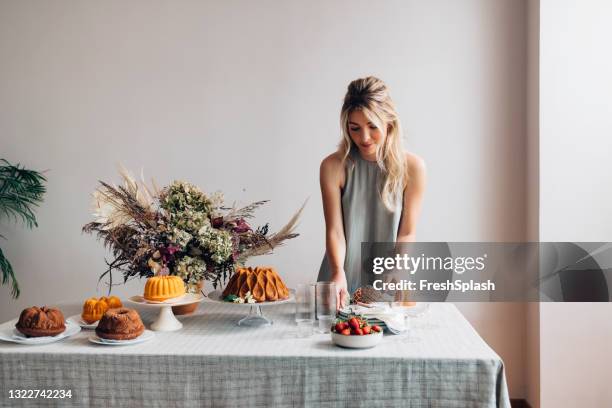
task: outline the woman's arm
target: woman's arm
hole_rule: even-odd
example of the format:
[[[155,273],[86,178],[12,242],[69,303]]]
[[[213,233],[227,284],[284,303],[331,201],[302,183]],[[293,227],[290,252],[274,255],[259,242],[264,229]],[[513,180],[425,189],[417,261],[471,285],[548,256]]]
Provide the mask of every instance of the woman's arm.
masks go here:
[[[408,183],[404,191],[402,214],[397,236],[397,242],[414,242],[416,239],[416,225],[418,217],[420,213],[426,182],[426,171],[424,161],[419,157],[408,152],[406,156],[407,166]]]
[[[334,153],[323,160],[320,167],[320,183],[326,228],[326,250],[328,262],[331,269],[332,281],[336,283],[337,297],[337,308],[345,304],[348,297],[346,277],[344,269],[344,263],[346,252],[346,242],[344,234],[344,230],[341,205],[341,189],[344,184],[344,166],[338,153]]]

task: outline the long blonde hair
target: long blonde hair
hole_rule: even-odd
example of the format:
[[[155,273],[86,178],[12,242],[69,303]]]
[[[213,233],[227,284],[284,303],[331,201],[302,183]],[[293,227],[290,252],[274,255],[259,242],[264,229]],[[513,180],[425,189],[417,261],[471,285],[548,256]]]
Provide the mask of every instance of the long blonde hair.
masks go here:
[[[377,147],[376,158],[378,165],[384,173],[384,181],[380,190],[381,199],[386,208],[391,211],[395,209],[395,199],[402,194],[407,182],[406,173],[406,161],[402,143],[402,133],[399,118],[394,103],[390,97],[386,84],[381,80],[373,76],[369,76],[364,78],[356,79],[349,84],[341,110],[340,121],[342,132],[342,139],[339,145],[339,150],[343,156],[343,161],[346,162],[352,149],[356,149],[349,133],[349,117],[351,112],[358,110],[362,111],[368,119],[380,129],[384,131],[383,125],[387,127],[387,133],[384,143]]]

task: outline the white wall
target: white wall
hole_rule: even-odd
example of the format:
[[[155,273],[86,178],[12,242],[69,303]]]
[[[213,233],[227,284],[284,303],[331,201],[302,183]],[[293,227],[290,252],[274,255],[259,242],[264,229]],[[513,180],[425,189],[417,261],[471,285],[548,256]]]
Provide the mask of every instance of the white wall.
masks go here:
[[[609,158],[612,147],[612,105],[609,100],[612,87],[612,55],[609,51],[612,34],[612,3],[601,0],[572,1],[568,0],[541,0],[540,36],[540,236],[542,241],[612,241],[612,165]],[[546,407],[609,407],[612,400],[609,371],[612,360],[612,304],[566,303],[545,303],[540,305],[541,371],[541,406]]]
[[[420,241],[511,241],[525,238],[525,1],[510,0],[383,1],[375,6],[366,1],[312,1],[305,3],[275,1],[175,2],[51,2],[5,1],[0,4],[0,155],[38,169],[48,169],[48,196],[39,213],[40,227],[33,232],[2,224],[9,241],[2,243],[18,274],[24,295],[12,302],[6,288],[1,288],[0,321],[12,318],[25,306],[70,299],[79,300],[96,293],[96,281],[104,266],[104,250],[93,237],[81,235],[80,227],[89,220],[89,195],[99,179],[117,182],[115,165],[120,162],[165,184],[175,178],[186,178],[209,191],[223,188],[228,199],[242,201],[272,199],[257,219],[278,228],[307,197],[311,197],[299,230],[303,236],[263,262],[276,265],[290,285],[315,279],[324,246],[324,227],[318,187],[318,166],[322,157],[333,150],[339,136],[338,117],[342,96],[350,79],[373,73],[388,81],[408,135],[408,147],[427,160],[429,183],[418,233]],[[506,362],[512,396],[523,397],[524,311],[522,305],[465,304],[460,308]],[[120,295],[141,291],[142,281],[117,290]]]
[[[527,0],[527,79],[526,87],[527,91],[526,110],[527,160],[526,196],[527,206],[527,241],[539,242],[539,206],[540,202],[539,181],[539,82],[540,0]],[[533,408],[540,408],[540,303],[534,302],[525,304],[526,317],[525,342],[525,379],[526,387],[525,398]]]

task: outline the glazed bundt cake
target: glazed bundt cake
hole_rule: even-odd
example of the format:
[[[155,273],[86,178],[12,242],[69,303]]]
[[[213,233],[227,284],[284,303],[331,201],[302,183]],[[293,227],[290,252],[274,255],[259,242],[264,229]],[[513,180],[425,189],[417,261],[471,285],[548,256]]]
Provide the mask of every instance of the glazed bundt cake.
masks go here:
[[[91,324],[99,320],[105,312],[109,309],[114,308],[119,308],[123,306],[119,298],[115,296],[111,296],[109,297],[102,297],[98,299],[94,297],[89,298],[84,302],[83,309],[81,316],[86,323]]]
[[[144,331],[145,327],[137,311],[132,309],[122,308],[117,309],[110,309],[106,311],[100,320],[96,329],[97,336],[104,339],[119,340],[131,340],[141,335]]]
[[[258,302],[283,300],[289,298],[289,290],[273,267],[256,267],[254,268],[248,267],[246,268],[239,268],[232,276],[222,294],[223,299],[229,295],[235,295],[239,297],[244,298],[247,292],[251,293],[254,299]]]
[[[102,316],[109,308],[108,304],[104,298],[98,299],[94,297],[89,298],[84,302],[81,316],[83,321],[89,324],[93,323],[99,320]]]
[[[185,285],[183,281],[180,277],[171,275],[165,275],[161,276],[154,276],[147,279],[144,291],[144,297],[146,300],[157,301],[162,301],[181,296],[185,294]]]
[[[120,299],[116,296],[111,296],[109,297],[103,297],[100,299],[105,299],[110,309],[115,308],[119,308],[123,307],[123,305]]]
[[[65,331],[66,328],[64,316],[60,310],[55,308],[49,308],[45,306],[41,307],[34,306],[24,309],[21,313],[18,321],[15,326],[17,330],[28,337],[32,337],[55,336]]]

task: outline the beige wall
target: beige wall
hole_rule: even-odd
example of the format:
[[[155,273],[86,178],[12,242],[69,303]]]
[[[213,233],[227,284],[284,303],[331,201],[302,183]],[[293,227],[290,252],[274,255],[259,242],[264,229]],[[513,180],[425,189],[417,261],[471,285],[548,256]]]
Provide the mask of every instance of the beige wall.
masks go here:
[[[299,229],[301,237],[262,262],[275,264],[290,284],[314,280],[324,247],[324,228],[318,186],[318,166],[322,157],[333,150],[338,138],[338,113],[346,83],[358,76],[375,73],[389,83],[408,136],[407,146],[427,160],[429,183],[417,237],[423,241],[509,241],[525,239],[525,158],[526,2],[510,0],[412,1],[365,2],[361,1],[312,1],[305,3],[273,1],[180,2],[137,1],[73,2],[3,1],[0,5],[0,155],[34,168],[48,169],[48,194],[39,214],[40,228],[29,233],[11,225],[1,225],[10,241],[1,243],[16,268],[24,294],[18,301],[10,301],[7,288],[1,288],[0,321],[12,318],[26,305],[81,299],[96,293],[96,280],[104,268],[104,250],[93,237],[80,234],[80,227],[89,220],[89,195],[99,179],[117,181],[115,165],[120,162],[165,184],[175,178],[186,178],[208,190],[224,189],[228,199],[243,202],[271,198],[271,204],[259,213],[259,221],[268,221],[277,229],[307,197],[311,198]],[[524,397],[524,308],[520,305],[465,304],[459,307],[505,361],[512,396]],[[140,291],[143,282],[137,281],[116,290],[121,296]]]
[[[609,158],[612,147],[612,113],[610,101],[612,86],[612,55],[609,51],[612,34],[612,3],[604,1],[541,0],[540,46],[540,236],[542,241],[612,241],[612,195],[609,190],[612,183],[612,166]],[[609,407],[612,400],[609,371],[612,360],[612,304],[566,303],[543,303],[540,308],[541,368],[541,406],[546,407]]]

